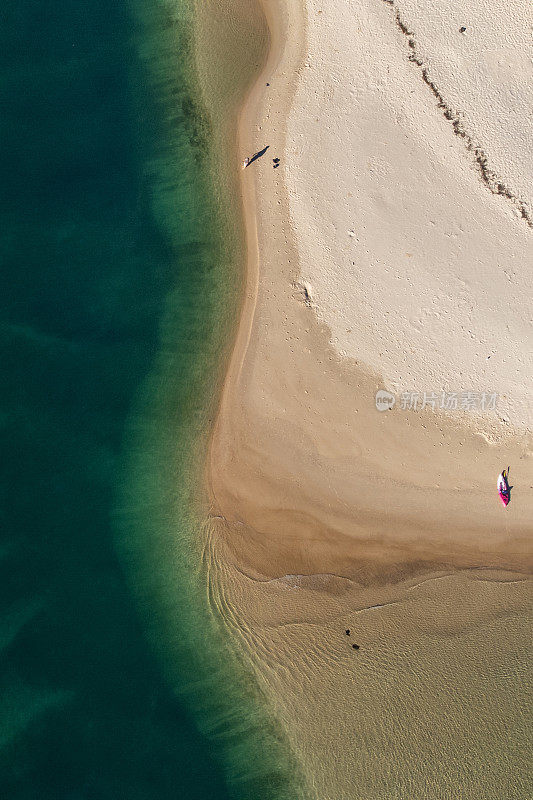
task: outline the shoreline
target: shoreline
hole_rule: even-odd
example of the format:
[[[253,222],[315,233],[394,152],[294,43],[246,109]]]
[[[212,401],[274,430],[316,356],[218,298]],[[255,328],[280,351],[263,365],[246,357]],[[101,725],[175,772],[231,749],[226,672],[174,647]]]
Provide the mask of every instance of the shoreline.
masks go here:
[[[231,98],[217,98],[227,115],[217,117],[218,108],[210,104],[211,74],[201,72],[201,52],[206,52],[213,67],[217,62],[207,45],[228,47],[232,44],[220,31],[209,28],[209,18],[197,16],[198,6],[186,1],[172,26],[165,26],[149,63],[168,95],[168,122],[177,113],[184,131],[179,152],[185,167],[177,172],[178,199],[184,199],[183,180],[191,198],[180,216],[176,215],[176,202],[162,169],[153,204],[176,236],[177,265],[184,263],[183,273],[175,274],[160,315],[156,352],[149,372],[137,390],[124,437],[124,472],[116,509],[116,545],[144,631],[171,698],[180,702],[223,776],[218,786],[205,760],[206,779],[217,796],[255,798],[255,784],[265,786],[264,796],[276,800],[294,796],[299,774],[291,752],[255,686],[248,662],[240,658],[228,637],[225,622],[209,591],[211,537],[204,473],[212,421],[215,416],[234,331],[239,295],[240,223],[233,204],[234,177],[222,148],[233,122],[235,98],[249,80],[255,64],[246,52],[229,87]],[[253,36],[255,20],[248,15],[239,30]],[[169,57],[169,81],[159,66],[161,53]],[[180,94],[170,92],[178,63]],[[190,259],[184,260],[179,247],[190,244]],[[169,157],[168,170],[177,170],[178,159]],[[176,148],[174,126],[169,125],[170,142]]]
[[[261,188],[252,175],[247,181],[249,173],[244,169],[239,176],[240,205],[243,217],[245,234],[245,285],[237,333],[234,342],[232,353],[225,378],[218,418],[224,413],[223,404],[232,402],[225,396],[232,391],[236,377],[241,371],[250,341],[258,297],[259,285],[259,224],[256,197]],[[273,4],[265,0],[254,0],[264,13],[270,37],[267,59],[260,73],[242,103],[238,114],[236,151],[240,161],[248,154],[261,150],[263,139],[259,134],[261,118],[258,107],[264,98],[267,80],[276,70],[281,60],[287,53],[287,47],[283,39],[283,18],[286,7],[285,0],[274,0]],[[286,132],[282,131],[276,138],[277,142],[273,145],[269,141],[268,148],[274,153],[273,146],[283,150]],[[292,51],[304,50],[304,44],[293,46]],[[295,64],[296,60],[289,54],[288,59]],[[303,29],[303,13],[300,27]],[[210,470],[214,467],[210,459]],[[287,96],[292,92],[289,88]]]

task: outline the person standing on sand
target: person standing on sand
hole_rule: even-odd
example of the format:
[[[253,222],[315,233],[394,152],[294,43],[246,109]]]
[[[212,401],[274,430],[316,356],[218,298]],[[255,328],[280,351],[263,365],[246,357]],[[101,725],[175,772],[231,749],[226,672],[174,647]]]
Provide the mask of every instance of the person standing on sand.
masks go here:
[[[263,149],[255,153],[252,157],[246,157],[242,163],[242,169],[244,169],[252,163],[263,156],[269,148],[269,145],[266,145]]]

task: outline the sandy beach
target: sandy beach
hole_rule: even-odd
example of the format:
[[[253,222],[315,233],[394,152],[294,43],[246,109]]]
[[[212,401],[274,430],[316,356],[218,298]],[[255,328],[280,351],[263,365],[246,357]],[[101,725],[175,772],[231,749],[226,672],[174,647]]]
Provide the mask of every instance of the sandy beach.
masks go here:
[[[531,227],[510,199],[489,191],[461,137],[457,136],[412,61],[388,4],[366,7],[365,28],[389,37],[378,69],[400,74],[390,90],[368,63],[349,81],[346,74],[362,61],[368,37],[361,35],[362,23],[342,16],[356,10],[339,2],[337,25],[333,4],[326,13],[309,3],[305,15],[298,4],[266,3],[273,43],[269,62],[241,117],[241,155],[270,147],[242,176],[249,254],[247,296],[212,447],[211,483],[218,513],[250,529],[238,547],[242,559],[247,552],[257,568],[263,551],[269,551],[258,571],[271,576],[286,572],[358,570],[378,559],[395,571],[401,566],[439,563],[524,569],[533,508],[529,384],[531,372]],[[496,475],[509,464],[516,500],[504,513],[495,492]],[[350,28],[351,41],[342,47],[345,77],[328,55],[332,37]],[[402,409],[401,391],[437,396],[436,408]],[[396,392],[397,402],[391,412],[376,413],[375,394],[382,387]],[[459,408],[446,412],[439,409],[441,394],[457,395]],[[481,394],[498,394],[497,409],[480,412]],[[462,410],[461,394],[477,394],[478,408]],[[354,93],[367,107],[352,109]],[[403,108],[404,131],[393,103]],[[401,83],[413,114],[399,93]]]
[[[474,0],[459,12],[450,2],[431,10],[417,3],[263,0],[272,43],[268,62],[246,101],[240,120],[240,158],[269,149],[242,173],[243,209],[247,228],[248,272],[241,322],[212,441],[208,470],[213,530],[206,553],[212,590],[229,628],[242,646],[309,776],[310,798],[446,798],[496,798],[529,796],[521,774],[527,727],[522,710],[529,622],[533,480],[531,297],[533,293],[531,199],[532,158],[527,139],[533,78],[527,43],[531,23],[526,2],[492,3],[490,15]],[[504,510],[496,494],[496,476],[510,464],[513,502]],[[344,628],[354,627],[362,639],[357,676]],[[396,400],[391,410],[377,410],[376,391],[387,390]],[[483,733],[496,713],[501,715],[491,733]],[[439,725],[446,707],[449,724]]]

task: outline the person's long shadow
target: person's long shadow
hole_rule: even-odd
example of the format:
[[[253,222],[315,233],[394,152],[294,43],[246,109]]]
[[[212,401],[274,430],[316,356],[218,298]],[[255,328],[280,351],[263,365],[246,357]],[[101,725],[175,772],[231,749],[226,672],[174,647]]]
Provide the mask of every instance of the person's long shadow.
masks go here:
[[[261,150],[255,153],[250,159],[247,166],[249,166],[256,160],[263,156],[269,148],[268,144]]]

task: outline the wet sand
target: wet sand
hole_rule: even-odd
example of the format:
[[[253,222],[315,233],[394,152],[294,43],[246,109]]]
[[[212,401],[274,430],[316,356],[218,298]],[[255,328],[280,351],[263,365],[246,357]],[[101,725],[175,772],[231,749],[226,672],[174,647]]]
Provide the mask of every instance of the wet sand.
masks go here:
[[[373,132],[392,105],[373,106],[386,87],[378,82],[368,106],[367,132],[347,149],[334,120],[336,77],[352,63],[340,39],[352,24],[350,43],[355,50],[362,35],[360,20],[338,18],[339,48],[319,28],[320,5],[264,1],[272,39],[269,61],[246,102],[240,120],[240,157],[270,148],[242,174],[243,206],[247,230],[248,270],[241,324],[227,376],[208,465],[212,518],[207,558],[212,593],[236,641],[240,642],[308,777],[308,796],[322,798],[457,797],[501,798],[505,785],[517,799],[529,796],[522,770],[528,747],[523,707],[527,671],[528,605],[531,597],[532,441],[528,417],[527,348],[522,347],[512,379],[513,395],[499,415],[402,410],[378,413],[374,399],[377,389],[503,390],[509,366],[503,357],[489,374],[463,345],[472,316],[463,314],[465,297],[475,310],[486,301],[492,266],[483,273],[473,256],[478,248],[490,255],[501,238],[495,264],[510,253],[522,263],[531,241],[530,225],[520,209],[521,186],[511,198],[485,184],[467,150],[409,57],[409,48],[388,4],[376,11],[365,5],[365,23],[391,39],[385,53],[391,70],[404,71],[404,91],[414,96],[400,137],[392,124],[380,153]],[[436,243],[464,193],[469,276],[466,285],[432,287],[444,270]],[[422,259],[385,262],[381,242],[394,240],[409,253],[410,193],[438,179],[440,208],[420,213],[419,227],[426,232]],[[473,350],[507,330],[527,337],[528,320],[509,303],[516,293],[530,291],[522,272],[506,264],[515,283],[506,302],[488,309]],[[414,319],[426,335],[407,347],[405,338],[413,321],[402,303],[410,288],[395,289],[397,274],[410,276],[414,306],[428,309],[426,287],[439,314]],[[503,510],[494,491],[497,473],[510,463],[514,487],[512,505]],[[393,348],[380,350],[378,330],[391,312],[405,323]],[[413,146],[403,158],[400,178],[386,164],[395,135]],[[331,166],[349,149],[356,169],[351,188]],[[435,348],[442,317],[461,333]],[[373,81],[368,61],[353,81],[357,92]],[[345,249],[359,234],[363,218],[365,256]],[[355,625],[362,649],[349,648],[344,629]],[[371,161],[378,182],[357,177]],[[383,200],[385,190],[395,193],[403,186],[393,208]],[[447,369],[452,348],[457,346],[457,373]],[[358,261],[358,270],[346,270],[345,261]],[[314,125],[321,109],[328,123]]]

